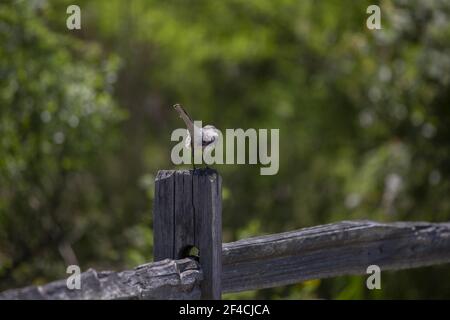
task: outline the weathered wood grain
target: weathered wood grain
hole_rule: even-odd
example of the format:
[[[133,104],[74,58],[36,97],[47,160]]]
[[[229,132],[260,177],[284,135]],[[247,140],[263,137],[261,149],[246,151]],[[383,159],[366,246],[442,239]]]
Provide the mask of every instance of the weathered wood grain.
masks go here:
[[[202,276],[198,263],[190,258],[179,260],[164,260],[139,266],[134,269],[121,272],[98,272],[92,269],[81,274],[81,290],[69,290],[66,285],[66,280],[60,280],[41,286],[35,286],[10,290],[0,293],[0,299],[55,300],[63,300],[72,299],[76,300],[95,299],[201,299],[200,283]]]
[[[202,294],[202,299],[221,299],[222,289],[221,281],[222,271],[222,246],[221,191],[221,176],[214,170],[207,169],[202,171],[196,170],[193,176],[194,182],[194,189],[193,193],[194,197],[195,219],[195,243],[199,250],[200,256],[200,263],[203,274],[203,280],[201,284]]]
[[[247,239],[223,245],[223,266],[222,283],[224,292],[232,292],[272,287],[296,283],[301,281],[353,274],[365,274],[368,266],[374,264],[378,265],[382,271],[412,268],[450,262],[450,223],[405,222],[389,223],[380,223],[368,221],[345,221],[338,223],[325,225],[283,233]]]
[[[184,258],[188,251],[189,247],[196,246],[195,214],[193,202],[193,177],[191,173],[187,171],[179,171],[174,175],[175,179],[175,191],[173,195],[175,206],[175,240],[174,259]]]
[[[165,170],[159,171],[155,182],[154,223],[154,253],[155,261],[167,258],[174,259],[185,258],[189,248],[196,246],[199,251],[199,257],[204,279],[201,284],[202,299],[221,299],[221,269],[222,265],[221,258],[222,243],[221,216],[221,177],[215,170],[204,168],[193,170]]]
[[[381,223],[366,221],[346,221],[337,223],[302,229],[294,231],[246,239],[223,245],[222,256],[223,265],[222,282],[223,293],[272,287],[300,282],[311,279],[316,279],[353,274],[365,274],[367,267],[373,264],[379,265],[382,271],[413,268],[450,262],[450,223],[407,222]],[[192,299],[199,299],[201,295],[199,287],[199,282],[202,276],[199,264],[190,258],[177,261],[165,260],[141,266],[134,270],[117,273],[88,271],[83,275],[82,290],[67,290],[64,280],[52,283],[45,286],[11,290],[0,293],[0,299]]]
[[[159,171],[155,180],[155,195],[153,209],[153,221],[154,243],[154,260],[157,261],[168,258],[175,259],[175,208],[174,204],[175,182],[174,172],[166,170]]]

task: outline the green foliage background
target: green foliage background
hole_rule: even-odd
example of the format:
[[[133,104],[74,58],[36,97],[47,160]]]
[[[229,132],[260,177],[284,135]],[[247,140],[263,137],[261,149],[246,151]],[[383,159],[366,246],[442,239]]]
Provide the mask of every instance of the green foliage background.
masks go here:
[[[259,165],[218,165],[224,184],[223,241],[351,219],[449,221],[450,209],[450,1],[388,0],[384,1],[324,0],[281,0],[171,1],[121,0],[77,1],[82,13],[82,29],[71,31],[66,28],[66,7],[74,1],[39,0],[21,1],[5,0],[0,5],[0,289],[39,284],[65,276],[66,265],[76,263],[82,267],[119,270],[152,260],[152,204],[154,176],[158,169],[172,168],[170,133],[182,124],[170,106],[180,101],[193,116],[221,128],[280,128],[280,172],[274,176],[259,176]],[[381,291],[365,290],[365,277],[340,277],[267,290],[225,295],[229,298],[450,298],[449,266],[383,273]],[[382,30],[366,29],[367,7],[373,3],[381,6]]]

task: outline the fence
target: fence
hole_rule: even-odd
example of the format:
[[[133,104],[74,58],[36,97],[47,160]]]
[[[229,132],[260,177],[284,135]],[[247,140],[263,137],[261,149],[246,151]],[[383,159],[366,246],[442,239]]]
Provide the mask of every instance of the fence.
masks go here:
[[[69,290],[64,279],[44,285],[8,290],[0,294],[0,299],[221,299],[221,293],[266,288],[296,283],[301,281],[346,275],[364,274],[369,265],[378,265],[382,271],[412,268],[450,262],[450,223],[407,222],[381,223],[369,221],[347,221],[276,234],[240,240],[236,242],[221,244],[221,179],[216,171],[208,169],[198,169],[194,171],[160,171],[156,179],[154,210],[154,248],[155,262],[142,265],[130,270],[119,272],[98,272],[92,269],[81,274],[81,290]],[[193,247],[198,249],[199,257],[190,256]]]

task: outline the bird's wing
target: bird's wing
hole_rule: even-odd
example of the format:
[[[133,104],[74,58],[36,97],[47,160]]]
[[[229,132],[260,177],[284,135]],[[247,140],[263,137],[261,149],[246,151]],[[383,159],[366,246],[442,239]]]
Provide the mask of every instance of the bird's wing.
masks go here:
[[[215,127],[211,125],[208,125],[202,128],[202,146],[204,147],[209,145],[213,143],[218,139],[219,135],[218,131]]]

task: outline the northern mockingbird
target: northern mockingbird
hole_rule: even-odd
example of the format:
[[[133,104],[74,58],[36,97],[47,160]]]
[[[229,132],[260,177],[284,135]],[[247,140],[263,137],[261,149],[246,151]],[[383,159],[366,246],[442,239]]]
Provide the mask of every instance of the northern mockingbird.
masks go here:
[[[207,125],[202,128],[195,126],[194,122],[184,108],[179,104],[175,104],[174,107],[179,114],[180,118],[185,122],[187,129],[187,135],[185,143],[186,148],[191,149],[191,155],[193,167],[195,170],[194,157],[194,150],[201,148],[203,151],[213,149],[217,143],[219,138],[219,134],[217,129],[211,125]]]

